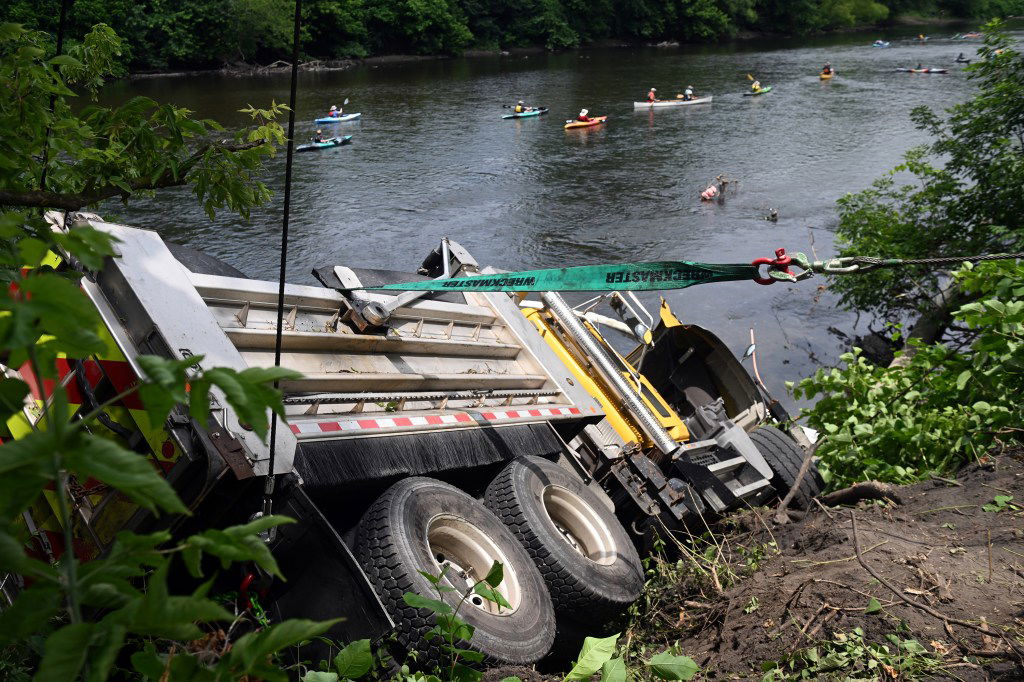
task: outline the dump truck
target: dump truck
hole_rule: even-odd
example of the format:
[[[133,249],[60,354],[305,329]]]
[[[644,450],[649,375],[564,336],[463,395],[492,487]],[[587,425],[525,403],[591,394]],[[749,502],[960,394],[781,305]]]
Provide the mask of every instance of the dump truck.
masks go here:
[[[162,472],[194,514],[159,520],[112,490],[74,486],[74,535],[82,556],[101,556],[119,531],[166,528],[179,535],[248,521],[260,512],[266,476],[276,475],[274,512],[297,519],[265,538],[288,581],[267,582],[252,569],[237,577],[242,591],[259,589],[270,617],[344,618],[330,633],[341,641],[394,634],[398,645],[436,657],[438,644],[423,638],[432,624],[428,613],[404,603],[404,593],[433,594],[428,572],[463,592],[485,576],[495,560],[503,564],[505,608],[473,595],[460,615],[476,629],[471,644],[493,662],[528,665],[548,655],[555,638],[619,614],[639,596],[644,580],[641,558],[656,536],[699,527],[742,506],[760,504],[788,491],[806,454],[793,435],[767,424],[772,406],[739,361],[711,331],[678,320],[663,300],[655,319],[630,295],[607,293],[572,305],[560,293],[374,292],[384,284],[501,273],[479,263],[457,242],[445,239],[410,273],[327,263],[312,271],[320,286],[286,284],[278,330],[278,282],[257,280],[202,252],[165,242],[156,231],[110,223],[91,213],[53,214],[48,217],[56,231],[92,227],[116,238],[116,255],[81,279],[81,288],[103,319],[109,354],[60,364],[60,382],[73,406],[86,411],[129,387],[143,375],[137,358],[149,354],[176,360],[202,354],[202,367],[260,368],[274,365],[276,335],[281,332],[281,365],[302,373],[281,383],[286,418],[276,424],[275,452],[246,425],[216,388],[211,393],[211,418],[201,424],[182,407],[154,425],[132,396],[99,417],[102,424]],[[47,498],[25,515],[35,553],[55,558],[62,538]],[[40,403],[32,398],[9,425],[15,436],[31,427]],[[822,484],[813,468],[800,487],[797,502],[808,502]]]

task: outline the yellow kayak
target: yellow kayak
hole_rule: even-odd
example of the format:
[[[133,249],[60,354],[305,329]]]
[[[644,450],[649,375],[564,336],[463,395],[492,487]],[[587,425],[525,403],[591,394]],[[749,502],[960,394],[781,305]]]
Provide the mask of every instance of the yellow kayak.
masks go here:
[[[835,74],[832,72],[830,73],[820,73],[819,76],[820,80],[828,80],[832,79]]]

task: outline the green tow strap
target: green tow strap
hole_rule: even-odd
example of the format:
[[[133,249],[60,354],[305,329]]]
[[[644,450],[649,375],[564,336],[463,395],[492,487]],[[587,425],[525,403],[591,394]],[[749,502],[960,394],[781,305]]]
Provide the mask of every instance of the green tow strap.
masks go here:
[[[758,277],[757,267],[747,264],[710,264],[682,261],[661,261],[655,262],[571,267],[420,281],[361,288],[377,290],[514,292],[525,291],[641,291],[679,289],[695,285],[714,282],[751,280]]]

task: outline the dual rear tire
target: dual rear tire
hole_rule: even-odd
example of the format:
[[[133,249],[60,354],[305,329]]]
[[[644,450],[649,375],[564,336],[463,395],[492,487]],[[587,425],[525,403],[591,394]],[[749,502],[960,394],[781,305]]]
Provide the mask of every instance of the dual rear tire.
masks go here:
[[[478,650],[491,663],[531,664],[548,653],[556,636],[556,620],[585,618],[591,624],[621,611],[639,596],[643,583],[643,569],[629,536],[604,502],[575,475],[540,457],[523,457],[509,463],[488,487],[482,503],[447,483],[424,477],[407,478],[391,486],[366,512],[357,529],[355,553],[382,602],[395,619],[398,644],[421,653],[420,661],[440,661],[444,657],[438,638],[425,638],[436,622],[432,611],[407,605],[403,596],[408,592],[442,600],[454,608],[473,584],[484,578],[494,561],[501,562],[505,576],[498,590],[512,607],[504,609],[475,595],[466,600],[457,615],[475,629],[471,639],[456,646]],[[420,571],[436,576],[444,572],[441,585],[456,589],[440,593]]]

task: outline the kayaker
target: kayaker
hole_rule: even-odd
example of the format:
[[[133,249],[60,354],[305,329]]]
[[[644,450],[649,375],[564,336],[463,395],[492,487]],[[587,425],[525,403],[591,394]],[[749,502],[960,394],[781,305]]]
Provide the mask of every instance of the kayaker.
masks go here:
[[[923,70],[924,68],[922,64],[923,63],[918,63],[917,67],[916,65],[916,70]]]
[[[318,129],[312,139],[313,143],[323,143],[325,140],[322,133],[322,130]]]
[[[830,75],[832,72],[832,67],[830,62],[826,62],[822,69],[821,73],[825,75]]]
[[[588,116],[589,110],[587,109],[581,109],[576,121],[585,122],[590,122],[592,119]]]
[[[692,85],[688,85],[684,91],[683,96],[684,101],[691,101],[694,97],[694,89]]]
[[[754,80],[751,87],[753,92],[759,92],[761,89],[761,85],[759,81],[760,80]]]
[[[514,113],[523,113],[531,110],[531,108],[524,105],[524,100],[519,100],[517,104],[514,108]]]
[[[649,91],[647,95],[647,102],[653,102],[657,101],[656,88],[652,87]]]
[[[338,117],[341,115],[341,111],[336,105],[332,105],[329,112],[328,117]]]

